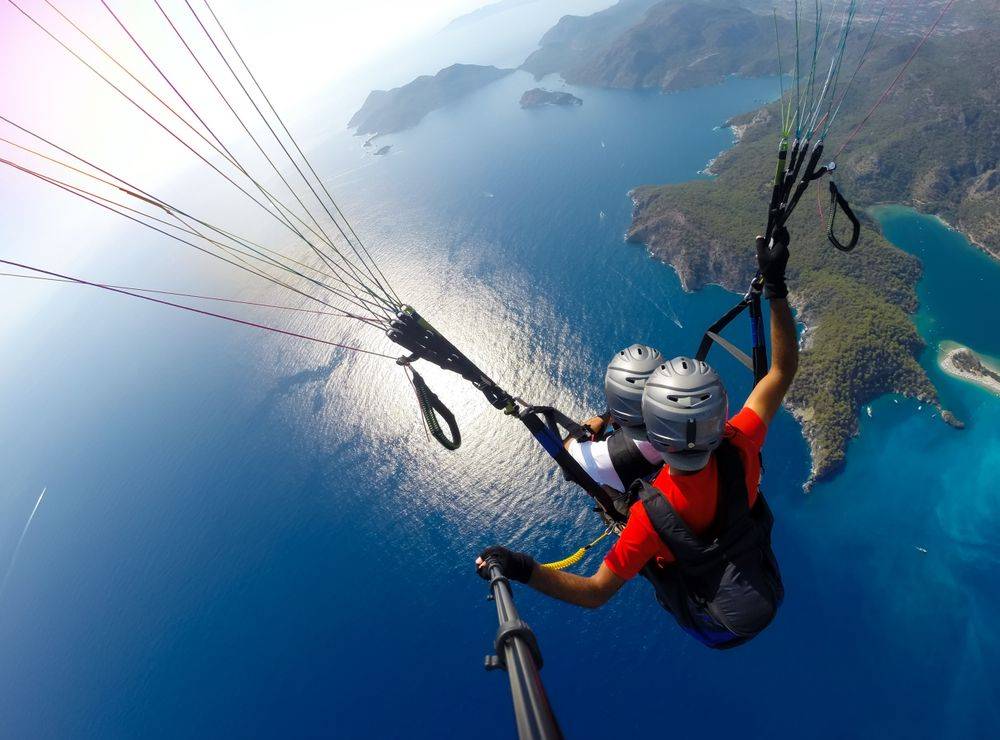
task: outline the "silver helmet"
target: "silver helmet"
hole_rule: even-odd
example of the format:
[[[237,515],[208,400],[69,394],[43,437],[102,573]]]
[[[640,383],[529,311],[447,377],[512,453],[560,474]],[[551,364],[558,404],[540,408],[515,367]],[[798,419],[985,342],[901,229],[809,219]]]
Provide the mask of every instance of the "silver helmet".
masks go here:
[[[664,360],[662,354],[654,348],[640,344],[634,344],[616,353],[608,366],[605,377],[605,390],[608,408],[613,420],[624,427],[641,427],[643,423],[642,404],[643,389],[648,378]]]
[[[711,452],[721,443],[728,415],[728,401],[726,392],[720,377],[707,363],[684,357],[677,357],[659,366],[646,382],[642,400],[642,412],[648,439],[661,454],[668,465],[676,470],[695,471],[702,469],[708,462]]]

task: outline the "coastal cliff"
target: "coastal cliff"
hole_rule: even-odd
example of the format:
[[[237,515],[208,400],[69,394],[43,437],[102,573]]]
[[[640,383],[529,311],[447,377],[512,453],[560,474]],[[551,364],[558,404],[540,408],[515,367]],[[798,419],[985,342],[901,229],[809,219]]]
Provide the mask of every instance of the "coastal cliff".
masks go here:
[[[833,249],[804,213],[799,212],[790,224],[793,256],[789,266],[790,301],[805,329],[799,372],[785,403],[800,423],[812,453],[812,469],[807,485],[837,472],[844,464],[847,441],[858,432],[857,409],[881,394],[896,392],[939,407],[937,391],[916,359],[925,345],[907,315],[917,307],[914,287],[921,273],[920,262],[889,244],[871,226],[865,226],[864,247],[855,254],[845,255]],[[745,290],[755,270],[752,237],[761,229],[758,196],[711,180],[680,185],[638,188],[631,194],[636,208],[627,240],[647,245],[652,255],[674,266],[685,289],[696,290],[711,282],[738,293]]]
[[[572,84],[628,89],[653,88],[672,91],[719,83],[726,75],[759,76],[778,72],[774,49],[775,27],[771,14],[758,14],[732,4],[670,0],[655,2],[632,0],[587,17],[566,16],[542,38],[539,49],[523,63],[522,68],[540,77],[555,72]],[[789,21],[782,19],[777,22],[782,33],[790,30]]]
[[[377,90],[371,92],[363,105],[349,121],[348,127],[354,129],[358,135],[374,134],[379,135],[398,132],[415,126],[429,113],[456,101],[515,71],[491,66],[456,64],[439,71],[434,76],[426,75],[417,78],[405,85],[387,91]]]
[[[649,8],[657,4],[660,0],[621,0],[608,8],[587,16],[566,15],[544,34],[539,43],[539,48],[524,61],[521,68],[540,78],[553,73],[560,73],[567,79],[568,70],[585,63],[609,43],[640,22]]]

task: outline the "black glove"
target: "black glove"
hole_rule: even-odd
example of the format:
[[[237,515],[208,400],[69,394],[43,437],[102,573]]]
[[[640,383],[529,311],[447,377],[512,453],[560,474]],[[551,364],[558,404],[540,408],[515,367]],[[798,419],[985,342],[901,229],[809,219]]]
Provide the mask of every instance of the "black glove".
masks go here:
[[[502,573],[508,578],[524,583],[528,582],[537,564],[535,560],[528,554],[513,551],[501,546],[491,546],[483,550],[478,557],[483,560],[484,564],[477,568],[477,573],[485,580],[489,580],[489,570],[485,563],[489,557],[495,559]]]
[[[770,246],[762,236],[757,239],[756,246],[758,265],[760,272],[764,279],[763,293],[765,298],[770,299],[787,297],[788,292],[785,277],[785,272],[789,256],[788,248],[790,237],[786,228],[782,226],[774,230]]]

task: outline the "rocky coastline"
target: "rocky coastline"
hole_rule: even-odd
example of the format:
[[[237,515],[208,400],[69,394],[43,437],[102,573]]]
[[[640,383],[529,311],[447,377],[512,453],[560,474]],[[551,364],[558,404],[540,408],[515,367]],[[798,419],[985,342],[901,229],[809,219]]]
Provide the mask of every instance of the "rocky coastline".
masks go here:
[[[815,276],[807,263],[831,249],[813,233],[793,229],[795,242],[790,301],[803,330],[801,372],[786,400],[786,406],[798,421],[812,454],[811,470],[804,489],[839,472],[845,464],[847,443],[859,432],[858,410],[882,394],[894,393],[937,408],[944,422],[959,429],[964,425],[941,405],[936,390],[916,360],[925,345],[907,316],[918,306],[913,288],[920,274],[919,262],[882,242],[892,262],[878,267],[879,272],[901,278],[894,301],[886,301],[859,286],[846,285],[841,277],[830,283],[825,275]],[[740,198],[708,180],[672,186],[638,187],[629,193],[634,206],[633,222],[626,235],[627,242],[644,244],[652,256],[673,266],[685,291],[696,291],[711,283],[741,294],[752,278],[755,265],[749,239],[755,224],[726,223],[719,220],[726,204],[740,203]],[[872,317],[863,325],[844,316],[851,311]],[[868,239],[880,238],[871,230]]]

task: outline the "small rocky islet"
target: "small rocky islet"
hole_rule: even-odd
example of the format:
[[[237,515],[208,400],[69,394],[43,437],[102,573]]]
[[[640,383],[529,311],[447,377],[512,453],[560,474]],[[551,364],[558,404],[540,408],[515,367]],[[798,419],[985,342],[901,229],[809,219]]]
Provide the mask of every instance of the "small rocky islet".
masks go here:
[[[542,88],[534,88],[524,92],[520,99],[519,104],[522,109],[528,109],[555,106],[569,107],[583,105],[582,99],[570,93],[562,91],[553,91]]]

